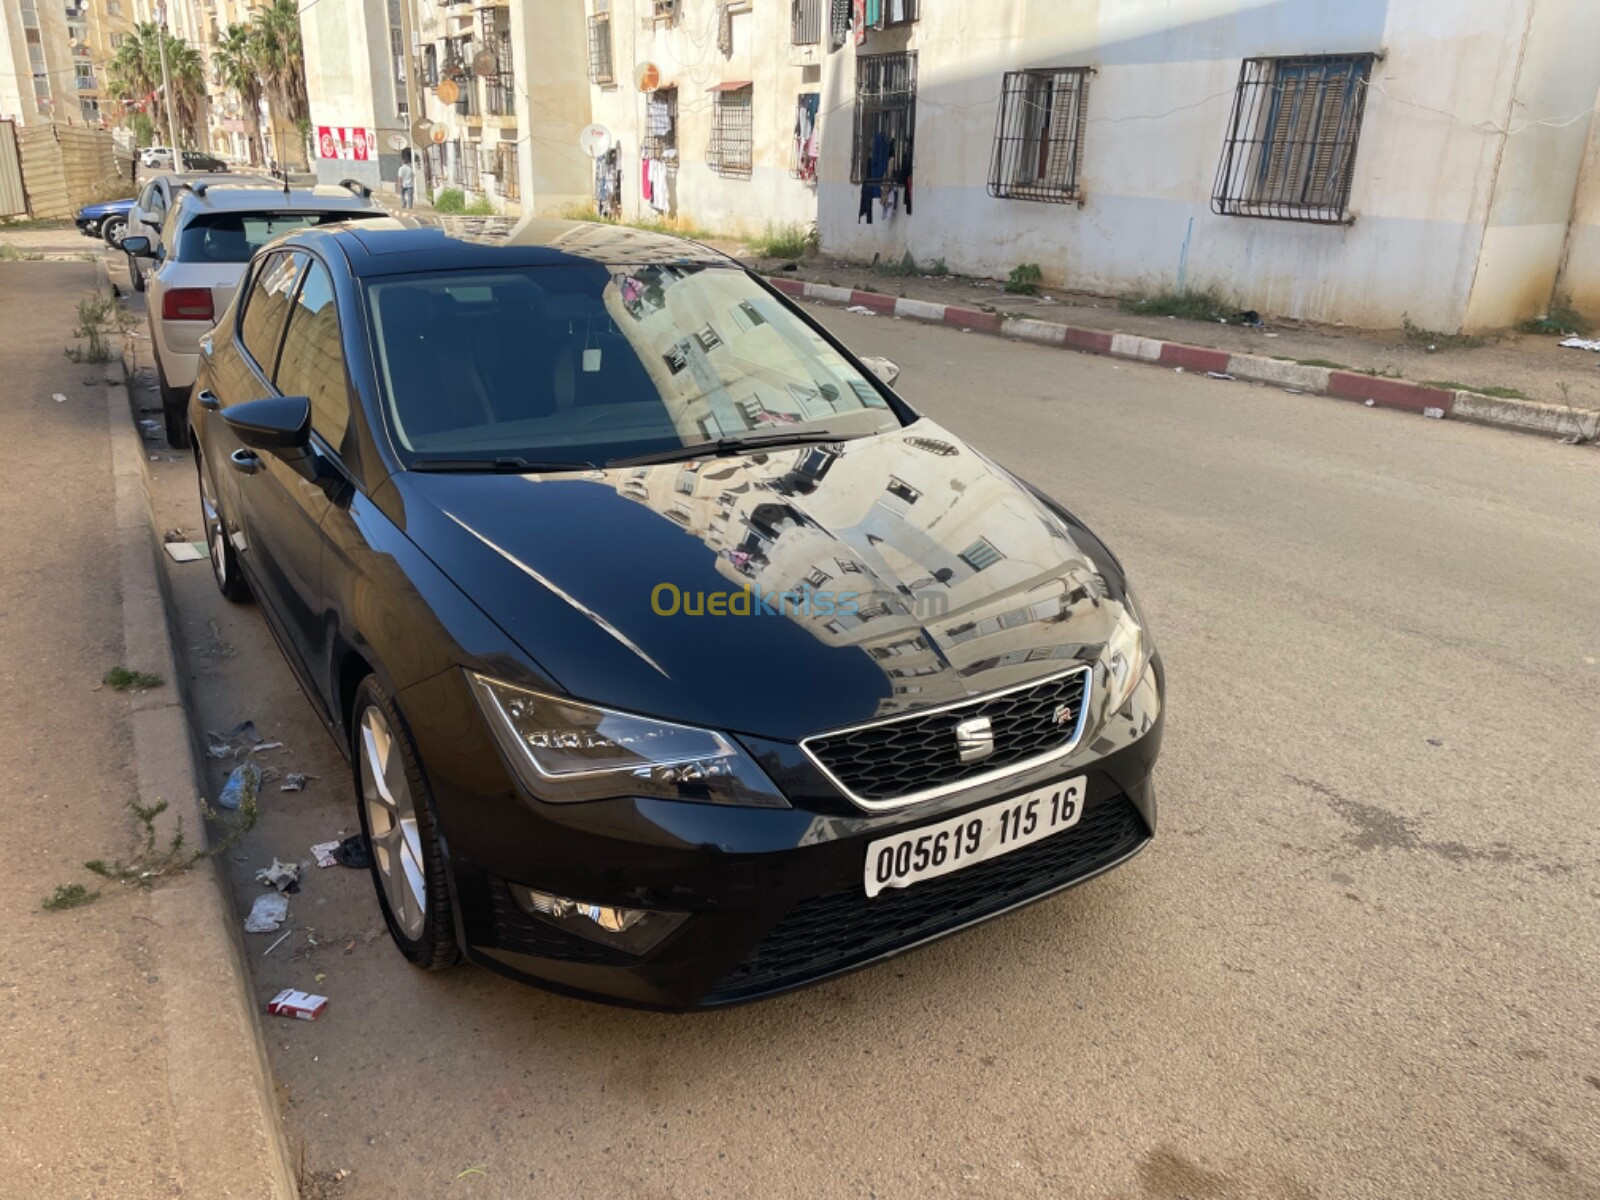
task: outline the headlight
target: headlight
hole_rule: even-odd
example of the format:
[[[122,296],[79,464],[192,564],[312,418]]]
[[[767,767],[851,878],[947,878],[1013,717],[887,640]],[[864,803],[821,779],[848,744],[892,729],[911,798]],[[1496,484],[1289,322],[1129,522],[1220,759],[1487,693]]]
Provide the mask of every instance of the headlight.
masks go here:
[[[1108,693],[1105,712],[1109,715],[1120,710],[1142,678],[1149,664],[1152,648],[1140,614],[1131,592],[1125,585],[1122,609],[1104,648],[1102,659]]]
[[[475,694],[496,737],[524,785],[542,801],[569,802],[624,796],[639,796],[747,806],[788,808],[788,803],[757,765],[725,735],[712,731],[636,716],[516,687],[469,672]]]

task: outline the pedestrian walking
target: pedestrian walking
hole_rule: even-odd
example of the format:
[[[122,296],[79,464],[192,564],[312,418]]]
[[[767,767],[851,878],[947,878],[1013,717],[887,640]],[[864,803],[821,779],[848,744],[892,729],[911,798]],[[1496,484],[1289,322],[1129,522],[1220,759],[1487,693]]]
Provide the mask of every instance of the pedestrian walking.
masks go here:
[[[398,174],[398,180],[402,209],[412,209],[414,196],[414,170],[408,152],[402,159]]]

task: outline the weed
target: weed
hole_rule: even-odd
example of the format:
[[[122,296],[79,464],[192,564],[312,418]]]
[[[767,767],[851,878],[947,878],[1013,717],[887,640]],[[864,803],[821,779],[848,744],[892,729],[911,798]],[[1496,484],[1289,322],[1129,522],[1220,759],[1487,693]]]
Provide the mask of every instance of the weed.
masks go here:
[[[593,201],[578,201],[566,204],[558,212],[559,217],[566,220],[599,221],[599,216]]]
[[[1480,348],[1486,344],[1486,339],[1475,335],[1461,334],[1449,334],[1425,329],[1414,324],[1407,315],[1403,317],[1403,329],[1405,340],[1410,344],[1431,350],[1448,349],[1469,349]]]
[[[1564,336],[1569,334],[1588,335],[1592,327],[1588,321],[1571,307],[1570,300],[1553,303],[1546,315],[1522,322],[1518,327],[1521,332],[1536,335]]]
[[[1566,381],[1557,381],[1556,385],[1560,391],[1563,399],[1563,403],[1570,403],[1571,384]]]
[[[940,277],[948,276],[950,272],[945,259],[941,257],[933,259],[927,268],[927,273],[933,276]]]
[[[0,243],[0,261],[40,261],[44,258],[40,253],[20,251],[9,243]]]
[[[1527,395],[1518,389],[1505,387],[1469,385],[1453,381],[1426,381],[1423,386],[1449,391],[1465,391],[1496,398],[1522,400],[1528,399]]]
[[[1042,270],[1037,264],[1023,263],[1013,268],[1004,286],[1005,292],[1014,294],[1035,295],[1043,279]]]
[[[78,326],[73,332],[74,337],[86,339],[87,347],[69,346],[63,349],[65,356],[74,363],[104,363],[110,360],[110,349],[107,334],[109,325],[120,324],[120,313],[113,299],[96,291],[78,302]]]
[[[144,672],[129,670],[121,666],[116,666],[109,670],[102,679],[102,683],[116,691],[137,690],[145,690],[163,686],[165,681],[161,676]]]
[[[446,214],[462,214],[466,206],[465,195],[461,189],[453,188],[445,188],[434,198],[434,208],[437,213]]]
[[[1190,320],[1227,323],[1236,309],[1214,288],[1147,294],[1137,293],[1119,297],[1119,308],[1125,312],[1145,315],[1171,317]]]
[[[57,886],[53,893],[43,901],[43,908],[50,911],[59,911],[79,907],[90,903],[98,897],[98,892],[90,892],[81,882]]]
[[[898,262],[880,262],[874,265],[872,269],[877,275],[892,277],[905,277],[920,276],[923,272],[908,249]]]
[[[685,218],[670,216],[626,223],[632,227],[649,232],[701,241],[711,240],[719,236],[716,232],[697,226]]]
[[[763,234],[748,241],[752,250],[758,257],[769,258],[798,259],[806,253],[809,243],[808,230],[798,223],[778,225],[768,222]]]
[[[495,210],[487,197],[479,197],[461,209],[461,214],[471,216],[482,216],[495,215]]]
[[[1293,359],[1301,366],[1339,370],[1348,370],[1345,364],[1322,358]]]

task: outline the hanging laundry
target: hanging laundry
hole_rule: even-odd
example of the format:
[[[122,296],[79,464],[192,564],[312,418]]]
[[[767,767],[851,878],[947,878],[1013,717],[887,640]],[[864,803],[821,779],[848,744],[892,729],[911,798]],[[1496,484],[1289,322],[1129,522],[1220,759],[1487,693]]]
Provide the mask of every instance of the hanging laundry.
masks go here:
[[[891,184],[882,188],[881,202],[882,216],[885,221],[892,220],[898,205],[899,190],[897,186]]]
[[[654,210],[663,213],[669,212],[671,205],[668,182],[668,172],[667,163],[661,159],[651,159],[649,183],[650,188],[649,203]]]
[[[640,182],[642,199],[647,202],[651,200],[651,159],[648,155],[641,157],[641,175]]]
[[[651,137],[662,138],[669,136],[672,132],[672,116],[670,104],[666,100],[652,99],[647,103],[647,128]]]
[[[883,4],[884,0],[865,0],[864,13],[865,24],[869,27],[876,28],[882,28]]]
[[[717,45],[720,52],[726,57],[731,57],[733,50],[733,31],[732,12],[730,6],[730,0],[719,0],[716,14],[717,26]]]
[[[859,46],[864,43],[866,34],[866,22],[865,18],[866,6],[866,0],[853,0],[853,17],[854,43]]]
[[[804,93],[799,97],[793,134],[794,140],[795,176],[801,180],[810,182],[816,180],[818,153],[817,120],[820,98],[820,93]]]
[[[830,17],[830,35],[831,45],[835,47],[842,46],[848,37],[851,23],[852,0],[831,0]]]

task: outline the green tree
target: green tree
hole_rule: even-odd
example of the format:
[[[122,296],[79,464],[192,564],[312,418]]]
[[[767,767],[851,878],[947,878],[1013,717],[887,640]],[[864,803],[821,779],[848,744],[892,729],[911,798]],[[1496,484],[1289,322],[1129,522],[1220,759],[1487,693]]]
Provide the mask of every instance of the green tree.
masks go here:
[[[242,109],[250,144],[250,160],[253,165],[259,162],[261,139],[260,105],[265,93],[258,59],[256,40],[251,29],[241,24],[234,24],[229,26],[213,50],[212,59],[220,85],[237,95]]]

